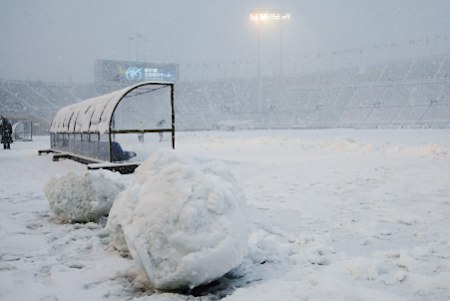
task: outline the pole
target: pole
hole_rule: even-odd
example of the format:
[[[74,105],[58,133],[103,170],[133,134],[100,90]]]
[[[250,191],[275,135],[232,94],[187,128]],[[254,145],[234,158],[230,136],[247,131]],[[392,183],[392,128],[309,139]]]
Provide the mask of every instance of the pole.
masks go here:
[[[284,71],[283,64],[284,66],[283,57],[283,35],[282,26],[282,22],[279,22],[280,26],[280,76],[283,76]]]
[[[260,57],[260,26],[261,25],[257,24],[257,75],[258,79],[260,78],[261,74]]]
[[[136,44],[136,62],[140,61],[139,60],[139,55],[138,40],[138,36],[136,36],[136,42],[135,40]]]
[[[174,83],[170,84],[171,104],[171,118],[172,116],[171,125],[172,143],[172,148],[175,149],[175,116],[174,99]]]
[[[258,22],[257,27],[257,79],[258,85],[257,90],[258,88],[257,95],[257,101],[259,108],[260,111],[264,110],[263,109],[262,100],[261,102],[262,97],[262,93],[261,88],[262,88],[261,75],[261,60],[260,33],[260,25]]]
[[[131,59],[131,37],[128,37],[128,61],[132,60]]]

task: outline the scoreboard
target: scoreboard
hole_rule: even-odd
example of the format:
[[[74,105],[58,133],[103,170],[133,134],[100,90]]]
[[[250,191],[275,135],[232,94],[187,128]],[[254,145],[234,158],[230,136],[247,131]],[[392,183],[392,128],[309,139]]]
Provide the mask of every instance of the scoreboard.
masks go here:
[[[178,78],[179,69],[178,64],[163,64],[139,62],[108,60],[99,59],[94,62],[94,78],[96,82],[128,82],[132,83],[144,81],[164,81],[175,82]]]

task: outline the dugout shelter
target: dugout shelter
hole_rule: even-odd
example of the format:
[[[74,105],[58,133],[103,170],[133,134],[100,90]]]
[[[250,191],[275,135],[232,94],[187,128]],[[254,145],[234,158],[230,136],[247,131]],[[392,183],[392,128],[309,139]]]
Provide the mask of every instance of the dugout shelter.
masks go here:
[[[143,82],[129,87],[67,106],[59,110],[53,119],[50,130],[50,140],[51,148],[47,151],[57,153],[57,155],[71,158],[83,163],[123,162],[139,156],[139,151],[144,149],[144,145],[137,145],[137,142],[142,143],[145,135],[154,134],[161,138],[164,132],[170,133],[170,146],[175,149],[175,121],[174,98],[174,84],[170,82]]]

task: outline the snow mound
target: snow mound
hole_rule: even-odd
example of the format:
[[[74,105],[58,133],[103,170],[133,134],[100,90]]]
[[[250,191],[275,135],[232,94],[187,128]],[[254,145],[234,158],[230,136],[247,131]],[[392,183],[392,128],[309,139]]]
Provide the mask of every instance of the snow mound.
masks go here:
[[[110,232],[112,246],[121,251],[129,250],[136,263],[144,269],[152,285],[157,289],[168,290],[192,288],[213,281],[239,265],[247,253],[248,247],[247,230],[244,211],[244,195],[238,182],[230,173],[223,163],[209,161],[205,162],[180,157],[172,151],[158,151],[151,155],[136,171],[132,184],[117,197],[108,219],[107,228]]]
[[[80,175],[73,172],[68,172],[65,176],[58,178],[53,178],[48,181],[44,189],[45,194],[49,202],[51,208],[56,218],[63,222],[88,222],[95,221],[103,216],[108,215],[114,201],[117,196],[125,187],[119,181],[116,175],[108,171],[100,170],[98,171],[90,171]]]
[[[431,144],[423,144],[425,145],[413,146],[396,146],[392,148],[391,152],[398,155],[410,155],[427,156],[444,157],[448,155],[449,154],[449,150],[445,145]]]

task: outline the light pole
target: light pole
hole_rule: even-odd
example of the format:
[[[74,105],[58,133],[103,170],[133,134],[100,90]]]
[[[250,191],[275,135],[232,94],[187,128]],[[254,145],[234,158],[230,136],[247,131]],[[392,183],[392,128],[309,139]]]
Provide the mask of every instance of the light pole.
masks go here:
[[[139,47],[138,42],[141,38],[142,41],[143,37],[142,34],[138,33],[137,32],[135,40],[136,42],[136,60],[138,63],[139,59]]]
[[[260,78],[261,74],[260,56],[260,26],[258,22],[257,27],[257,77]]]
[[[134,39],[134,37],[130,36],[128,38],[128,61],[131,61],[131,41],[135,40]]]
[[[279,25],[280,31],[279,35],[280,45],[280,76],[282,77],[284,73],[284,69],[283,67],[284,63],[283,52],[283,37],[282,24],[280,21]]]
[[[139,43],[138,45],[139,40],[141,40],[145,42],[149,42],[148,41],[142,34],[138,33],[134,36],[129,36],[128,39],[128,59],[130,62],[131,58],[131,44],[134,40],[135,48],[136,61],[139,61]],[[144,46],[145,48],[145,45]]]
[[[257,73],[258,79],[261,75],[261,69],[260,46],[260,28],[261,24],[267,24],[276,22],[280,22],[280,35],[279,33],[280,43],[280,76],[283,76],[284,69],[283,62],[284,59],[283,54],[283,39],[282,22],[285,21],[291,20],[291,14],[287,12],[277,11],[252,11],[249,18],[251,23],[252,21],[257,27]]]

